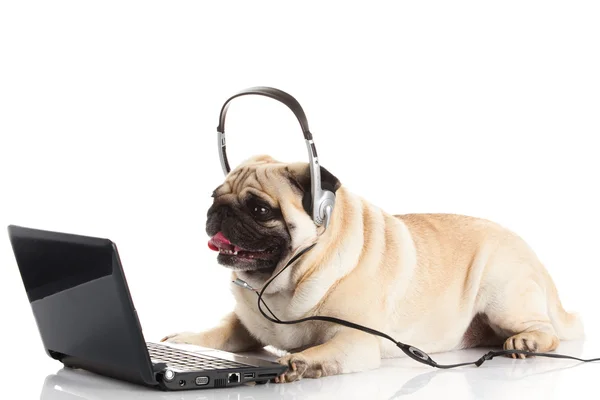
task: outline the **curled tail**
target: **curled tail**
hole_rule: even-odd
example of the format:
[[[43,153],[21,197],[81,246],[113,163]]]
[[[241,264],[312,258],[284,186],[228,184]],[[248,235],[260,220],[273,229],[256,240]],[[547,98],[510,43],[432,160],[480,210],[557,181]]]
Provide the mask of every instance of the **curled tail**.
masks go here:
[[[557,289],[552,279],[546,271],[546,283],[548,312],[552,323],[557,334],[560,340],[574,340],[584,338],[584,328],[583,323],[580,317],[577,313],[568,313],[563,307],[559,297]]]

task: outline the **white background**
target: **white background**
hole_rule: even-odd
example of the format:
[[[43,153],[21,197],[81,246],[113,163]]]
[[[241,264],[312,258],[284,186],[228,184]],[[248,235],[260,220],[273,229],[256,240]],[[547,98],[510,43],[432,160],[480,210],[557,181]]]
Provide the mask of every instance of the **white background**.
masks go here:
[[[208,328],[233,306],[228,287],[229,272],[215,263],[215,254],[208,249],[204,225],[211,192],[223,179],[215,144],[219,109],[229,95],[254,85],[275,86],[297,97],[307,113],[322,164],[352,190],[392,213],[441,212],[469,214],[497,221],[525,238],[552,273],[565,307],[582,313],[589,337],[599,331],[598,300],[600,213],[598,138],[600,127],[600,5],[596,2],[413,2],[404,5],[393,2],[135,2],[19,1],[0,4],[0,226],[11,224],[111,238],[119,247],[125,271],[147,340],[156,340],[170,332]],[[285,106],[265,98],[245,97],[232,103],[227,122],[229,159],[232,165],[253,154],[266,153],[284,161],[306,160],[306,152],[299,126]],[[6,235],[0,239],[0,296],[3,319],[0,340],[30,344],[29,349],[3,349],[3,358],[19,355],[16,368],[35,361],[51,370],[57,366],[45,357]],[[31,396],[37,397],[41,383],[31,386]]]

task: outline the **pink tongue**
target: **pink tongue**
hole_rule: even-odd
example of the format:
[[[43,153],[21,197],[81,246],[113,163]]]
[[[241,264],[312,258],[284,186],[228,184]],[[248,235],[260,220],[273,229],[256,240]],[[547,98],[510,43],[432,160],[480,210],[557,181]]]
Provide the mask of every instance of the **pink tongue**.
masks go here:
[[[208,247],[213,250],[217,251],[221,249],[237,251],[243,250],[239,247],[234,245],[224,236],[222,232],[218,232],[217,234],[210,239],[208,243]]]

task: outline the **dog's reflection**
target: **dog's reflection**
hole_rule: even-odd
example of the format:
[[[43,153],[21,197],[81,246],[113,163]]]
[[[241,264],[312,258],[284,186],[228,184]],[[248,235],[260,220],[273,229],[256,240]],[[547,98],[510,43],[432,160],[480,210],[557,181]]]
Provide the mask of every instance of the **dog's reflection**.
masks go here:
[[[554,390],[564,370],[577,367],[581,364],[576,361],[535,358],[524,360],[516,360],[500,357],[479,367],[465,367],[454,370],[434,370],[408,359],[385,360],[381,368],[365,372],[328,377],[320,379],[309,379],[287,384],[273,384],[217,389],[194,390],[177,392],[163,392],[99,376],[85,371],[62,369],[46,378],[40,400],[61,400],[84,399],[88,400],[123,399],[200,400],[309,399],[376,399],[431,398],[435,396],[468,398],[504,399],[511,393],[518,393],[520,397],[531,395],[537,398],[552,398]],[[463,361],[480,356],[480,351],[453,352],[441,358],[437,362],[454,361],[458,355]],[[567,346],[561,345],[561,354],[581,355],[581,347],[574,342]]]

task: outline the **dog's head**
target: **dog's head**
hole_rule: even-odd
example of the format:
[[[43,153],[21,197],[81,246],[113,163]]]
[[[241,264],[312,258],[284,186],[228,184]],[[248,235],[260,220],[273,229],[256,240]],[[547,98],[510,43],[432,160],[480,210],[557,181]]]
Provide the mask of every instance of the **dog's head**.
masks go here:
[[[213,193],[213,203],[207,213],[206,231],[210,238],[209,247],[218,253],[218,262],[222,265],[237,271],[272,273],[280,261],[296,250],[298,246],[314,238],[318,230],[308,211],[310,191],[310,171],[307,163],[284,164],[266,156],[257,156],[246,161],[228,174],[223,184],[219,185]],[[340,186],[339,180],[321,166],[321,175],[322,187],[335,192]]]

